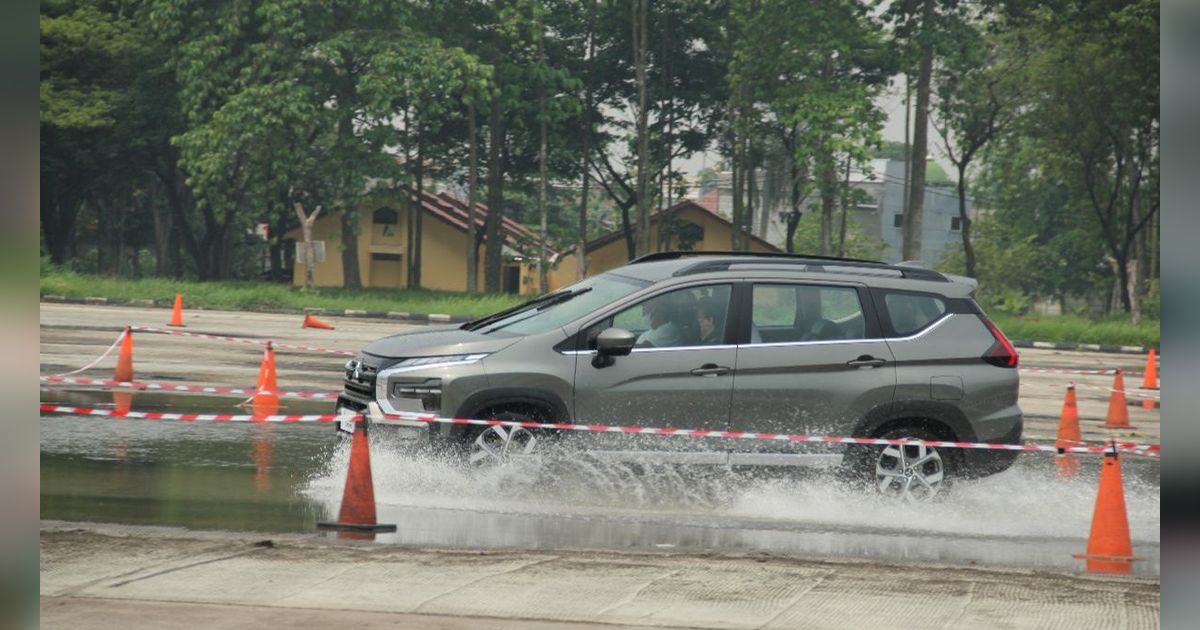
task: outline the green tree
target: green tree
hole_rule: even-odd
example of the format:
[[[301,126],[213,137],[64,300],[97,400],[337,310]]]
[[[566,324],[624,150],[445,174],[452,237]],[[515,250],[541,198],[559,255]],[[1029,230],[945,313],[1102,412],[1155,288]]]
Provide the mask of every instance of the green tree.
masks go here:
[[[751,0],[735,5],[734,31],[736,35],[729,76],[731,88],[738,99],[731,114],[737,135],[772,136],[772,142],[757,141],[759,148],[777,143],[790,157],[788,177],[792,207],[787,219],[787,243],[791,243],[806,195],[814,187],[821,193],[821,253],[834,254],[833,231],[835,205],[845,186],[837,175],[847,158],[862,165],[870,159],[870,148],[877,144],[883,116],[873,102],[894,65],[885,53],[881,25],[870,18],[867,4],[849,0],[815,3],[801,3],[778,0]],[[734,214],[738,214],[741,180],[735,170]],[[746,183],[756,182],[752,164]],[[740,148],[735,140],[732,149],[736,155]]]
[[[933,114],[933,124],[942,138],[945,154],[958,171],[956,183],[965,275],[976,276],[976,256],[972,240],[972,220],[967,210],[968,170],[983,150],[1009,125],[1016,114],[1022,95],[1022,77],[1027,54],[1019,38],[1003,32],[983,33],[981,24],[965,21],[957,23],[957,35],[951,38],[953,42],[935,74],[936,103]]]

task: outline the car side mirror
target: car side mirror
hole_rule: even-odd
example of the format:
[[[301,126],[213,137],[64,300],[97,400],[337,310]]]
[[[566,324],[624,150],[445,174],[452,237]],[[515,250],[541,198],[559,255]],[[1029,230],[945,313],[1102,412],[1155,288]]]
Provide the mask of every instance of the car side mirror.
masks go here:
[[[610,327],[601,332],[596,338],[597,355],[592,363],[596,367],[604,367],[613,363],[613,357],[629,355],[636,344],[637,335],[625,329],[614,327]]]

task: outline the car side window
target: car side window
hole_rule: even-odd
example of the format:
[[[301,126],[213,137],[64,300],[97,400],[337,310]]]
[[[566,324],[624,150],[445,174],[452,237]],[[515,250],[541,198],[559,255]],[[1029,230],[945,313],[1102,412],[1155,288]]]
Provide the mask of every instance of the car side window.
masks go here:
[[[685,288],[660,294],[621,311],[590,327],[587,332],[587,348],[595,348],[595,336],[608,327],[617,327],[635,333],[638,337],[635,348],[655,348],[717,345],[724,343],[731,291],[730,283]]]
[[[752,293],[752,328],[749,343],[774,343],[787,342],[849,340],[865,338],[865,318],[858,290],[852,287],[788,284],[755,283]]]
[[[884,298],[888,319],[895,334],[901,336],[913,334],[925,328],[941,317],[946,312],[947,308],[945,301],[933,296],[921,294],[894,292],[886,292]]]

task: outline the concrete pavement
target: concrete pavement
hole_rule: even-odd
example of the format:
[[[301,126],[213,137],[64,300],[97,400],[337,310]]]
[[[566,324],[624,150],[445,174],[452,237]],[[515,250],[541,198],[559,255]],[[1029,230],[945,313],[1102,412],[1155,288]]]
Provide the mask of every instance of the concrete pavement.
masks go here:
[[[701,628],[860,628],[864,627],[1157,628],[1160,588],[1157,578],[1080,576],[1060,573],[753,556],[568,552],[426,550],[336,541],[305,536],[262,537],[216,532],[199,533],[167,528],[57,524],[43,524],[41,566],[42,628],[260,627],[267,623],[299,628],[342,626],[434,628],[496,628],[575,629],[608,627]]]

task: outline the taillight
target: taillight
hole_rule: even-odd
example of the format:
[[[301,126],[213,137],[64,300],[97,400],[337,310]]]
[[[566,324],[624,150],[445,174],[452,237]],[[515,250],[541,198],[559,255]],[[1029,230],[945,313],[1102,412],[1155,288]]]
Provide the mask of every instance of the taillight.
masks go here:
[[[1019,359],[1018,354],[1015,348],[995,323],[981,313],[979,317],[992,335],[995,341],[992,346],[980,357],[986,362],[999,367],[1012,368],[1017,367]]]

